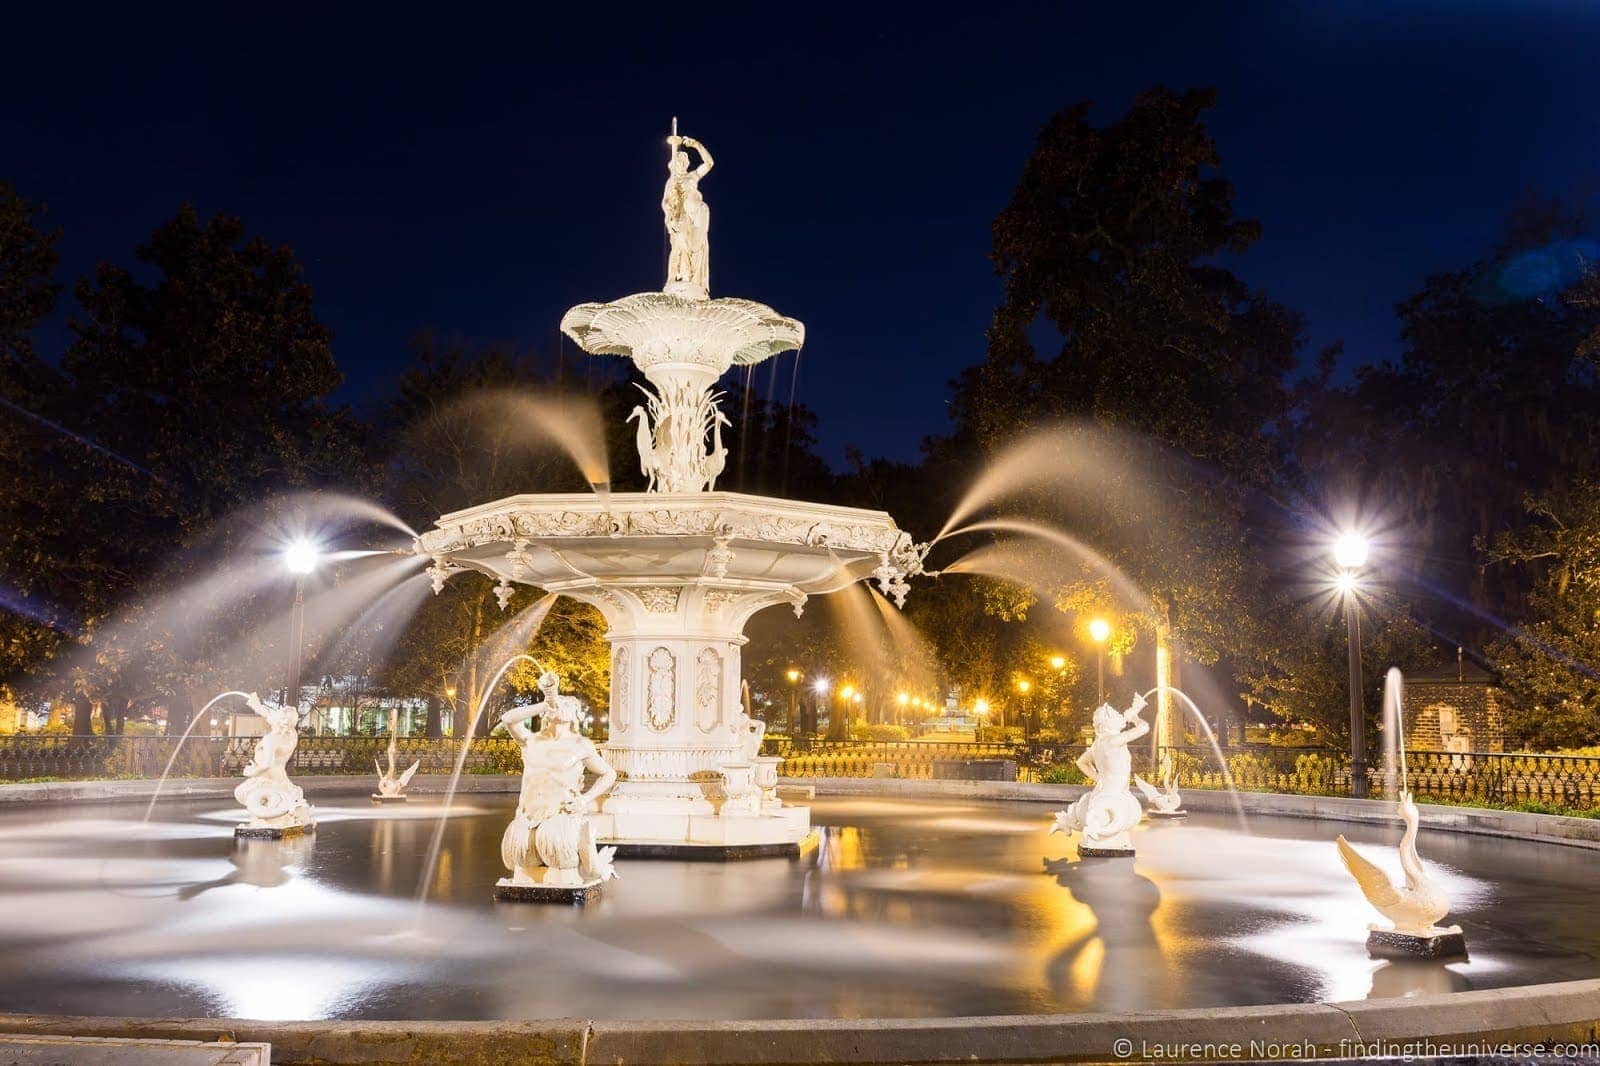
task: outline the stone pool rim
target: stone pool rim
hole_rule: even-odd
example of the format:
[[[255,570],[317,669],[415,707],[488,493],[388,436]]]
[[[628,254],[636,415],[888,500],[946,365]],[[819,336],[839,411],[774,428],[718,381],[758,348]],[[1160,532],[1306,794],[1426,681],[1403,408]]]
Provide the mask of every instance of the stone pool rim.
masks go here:
[[[1133,1012],[926,1018],[629,1021],[575,1019],[439,1022],[335,1020],[284,1023],[230,1018],[142,1018],[0,1014],[0,1033],[271,1042],[274,1063],[546,1062],[551,1063],[648,1062],[678,1063],[1166,1061],[1199,1060],[1206,1054],[1182,1054],[1183,1047],[1242,1047],[1241,1059],[1297,1059],[1313,1044],[1322,1057],[1423,1052],[1427,1041],[1448,1055],[1470,1045],[1588,1044],[1590,1054],[1600,1054],[1600,979],[1387,999]],[[1499,810],[1420,804],[1423,828],[1600,850],[1600,820]],[[959,799],[1056,803],[1078,796],[1081,786],[984,781],[810,778],[785,780],[785,786],[813,786],[819,795]],[[1240,792],[1238,802],[1248,813],[1373,823],[1395,821],[1389,801]],[[14,803],[94,803],[151,795],[152,781],[83,781],[0,785],[0,809]],[[365,799],[371,775],[301,778],[308,795]],[[230,795],[233,779],[185,779],[168,782],[162,796],[178,800]],[[509,775],[468,775],[460,785],[464,793],[515,792],[519,778]],[[1224,813],[1235,808],[1229,794],[1194,790],[1184,794],[1189,809]],[[413,778],[413,793],[440,795],[445,777]]]

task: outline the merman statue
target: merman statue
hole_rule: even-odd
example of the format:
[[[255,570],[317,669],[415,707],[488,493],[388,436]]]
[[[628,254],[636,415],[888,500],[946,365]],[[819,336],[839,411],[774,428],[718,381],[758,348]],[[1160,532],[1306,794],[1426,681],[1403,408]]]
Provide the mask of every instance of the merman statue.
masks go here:
[[[528,901],[583,902],[598,895],[601,884],[615,876],[612,862],[616,848],[596,848],[593,829],[586,815],[616,780],[616,771],[601,757],[593,743],[577,732],[580,704],[577,698],[559,693],[559,676],[547,670],[537,682],[543,702],[511,709],[501,716],[496,728],[506,727],[520,744],[523,768],[518,807],[502,838],[502,859],[513,875],[497,881],[496,899]],[[525,721],[536,714],[541,721],[538,732],[529,729]],[[583,787],[586,771],[595,777],[586,791]]]
[[[1144,697],[1136,695],[1127,712],[1119,712],[1109,704],[1102,704],[1093,715],[1095,741],[1077,758],[1077,766],[1092,783],[1092,787],[1066,810],[1057,813],[1050,832],[1082,832],[1079,850],[1080,857],[1118,857],[1134,855],[1130,831],[1141,820],[1142,807],[1131,793],[1131,756],[1128,745],[1149,732],[1150,726],[1139,717],[1146,704]]]
[[[252,817],[236,829],[235,836],[274,838],[297,835],[315,826],[313,811],[304,799],[303,790],[288,779],[286,767],[297,746],[298,708],[290,705],[264,703],[254,692],[245,697],[249,708],[268,723],[268,730],[258,741],[251,760],[243,770],[245,780],[234,789],[234,795]]]

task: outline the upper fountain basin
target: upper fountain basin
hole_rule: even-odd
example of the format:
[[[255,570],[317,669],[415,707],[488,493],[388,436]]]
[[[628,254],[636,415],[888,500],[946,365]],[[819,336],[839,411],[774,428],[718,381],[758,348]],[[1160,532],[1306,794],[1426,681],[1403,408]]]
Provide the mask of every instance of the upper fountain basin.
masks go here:
[[[866,576],[876,576],[887,592],[919,569],[916,546],[885,512],[725,492],[694,493],[522,494],[446,515],[418,541],[418,551],[434,558],[436,567],[476,569],[496,578],[563,592],[594,602],[602,598],[583,594],[601,588],[691,586],[729,598],[743,591],[759,595],[769,603],[787,600],[799,606],[807,595],[832,592]]]
[[[798,349],[805,340],[804,325],[759,302],[737,298],[691,299],[665,292],[645,292],[604,303],[584,303],[570,309],[561,320],[561,329],[587,352],[629,357],[648,375],[656,369],[677,368],[712,372],[713,379],[732,366],[750,365],[786,351]]]

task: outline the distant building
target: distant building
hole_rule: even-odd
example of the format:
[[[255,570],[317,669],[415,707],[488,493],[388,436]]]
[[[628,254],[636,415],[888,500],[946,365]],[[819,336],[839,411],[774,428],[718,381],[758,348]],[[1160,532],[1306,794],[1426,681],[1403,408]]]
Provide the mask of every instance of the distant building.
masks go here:
[[[1505,737],[1499,695],[1493,675],[1475,663],[1461,662],[1456,664],[1410,673],[1405,676],[1404,716],[1407,747],[1413,750],[1465,752],[1499,752],[1504,750]]]

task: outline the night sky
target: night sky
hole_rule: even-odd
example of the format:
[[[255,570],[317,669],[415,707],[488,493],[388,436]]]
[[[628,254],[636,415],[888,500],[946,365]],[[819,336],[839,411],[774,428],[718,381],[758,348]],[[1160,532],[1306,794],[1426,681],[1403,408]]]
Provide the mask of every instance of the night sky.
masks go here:
[[[1600,173],[1600,3],[1442,3],[966,5],[957,20],[926,6],[880,15],[867,5],[689,7],[673,20],[622,5],[348,6],[331,14],[276,4],[245,15],[143,4],[49,18],[8,10],[0,71],[0,176],[52,209],[68,282],[102,258],[120,262],[183,201],[242,216],[250,230],[297,249],[348,379],[343,398],[363,407],[383,398],[417,330],[554,351],[560,314],[571,304],[660,287],[666,253],[658,207],[670,117],[710,147],[718,166],[702,188],[712,208],[711,290],[761,300],[807,323],[798,395],[820,413],[826,455],[838,463],[845,447],[913,459],[921,436],[944,428],[948,378],[983,357],[983,332],[999,290],[987,259],[989,223],[1006,202],[1042,122],[1059,107],[1092,98],[1098,120],[1113,120],[1147,86],[1217,86],[1221,100],[1209,119],[1241,212],[1264,223],[1264,240],[1235,265],[1248,281],[1309,316],[1313,346],[1343,337],[1352,363],[1398,352],[1392,306],[1430,271],[1463,265],[1487,251],[1523,190],[1587,196]],[[785,398],[792,355],[777,369]]]

